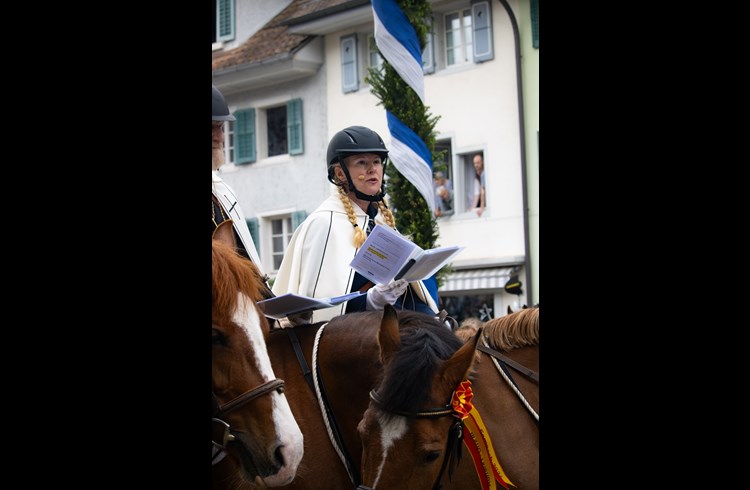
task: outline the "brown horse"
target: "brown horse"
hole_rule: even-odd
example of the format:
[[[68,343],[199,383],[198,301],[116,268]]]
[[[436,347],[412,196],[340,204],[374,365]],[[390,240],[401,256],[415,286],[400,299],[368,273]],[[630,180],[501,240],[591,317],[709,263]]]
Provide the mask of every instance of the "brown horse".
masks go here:
[[[335,317],[331,321],[272,331],[268,339],[268,350],[275,373],[285,379],[287,396],[293,413],[304,435],[304,456],[293,482],[283,489],[322,490],[354,488],[358,482],[361,448],[356,427],[368,405],[368,393],[375,385],[382,371],[376,337],[383,315],[379,312],[360,312]],[[339,455],[329,435],[329,427],[336,427],[342,439],[337,444]],[[328,422],[324,421],[322,404],[328,407]],[[293,349],[296,342],[299,346],[299,354]],[[302,356],[305,370],[297,356]]]
[[[303,455],[303,436],[283,393],[284,381],[276,378],[266,348],[269,325],[255,303],[261,297],[262,283],[258,270],[251,262],[239,256],[232,247],[213,239],[212,244],[212,468],[213,488],[239,488],[245,485],[275,487],[289,483],[294,477]]]
[[[538,308],[530,308],[488,322],[473,340],[462,345],[460,340],[448,341],[430,332],[399,330],[392,326],[381,331],[380,343],[385,372],[382,383],[372,394],[372,399],[359,427],[363,444],[362,467],[362,488],[397,490],[464,489],[482,489],[514,486],[519,489],[539,489],[538,411],[539,403],[538,374]],[[472,384],[461,383],[472,370]],[[456,463],[459,448],[463,457]]]
[[[357,428],[369,403],[369,392],[376,387],[382,376],[383,366],[380,358],[379,333],[384,325],[391,328],[413,328],[425,324],[436,325],[448,339],[455,337],[445,325],[426,315],[405,311],[397,312],[390,307],[390,316],[385,317],[381,311],[353,313],[335,317],[330,322],[299,326],[292,329],[272,330],[268,340],[268,349],[275,372],[285,379],[287,398],[304,435],[305,451],[295,479],[286,489],[305,490],[354,489],[361,481],[360,474],[362,447]],[[298,355],[304,358],[304,369],[298,359]],[[299,355],[294,348],[295,342],[299,344]]]

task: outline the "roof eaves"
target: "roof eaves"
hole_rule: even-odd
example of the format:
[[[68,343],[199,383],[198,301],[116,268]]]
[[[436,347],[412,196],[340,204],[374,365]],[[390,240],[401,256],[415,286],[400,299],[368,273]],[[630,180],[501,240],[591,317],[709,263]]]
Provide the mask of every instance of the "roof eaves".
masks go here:
[[[285,61],[292,58],[294,54],[297,50],[296,49],[292,51],[283,53],[267,58],[251,62],[227,66],[223,68],[218,68],[213,71],[212,76],[219,76],[231,73],[254,68],[255,67],[271,64],[282,61]]]
[[[343,3],[329,8],[315,11],[309,14],[294,18],[292,18],[279,22],[278,25],[291,26],[304,23],[315,20],[358,7],[366,4],[370,4],[371,0],[351,0],[353,1]]]

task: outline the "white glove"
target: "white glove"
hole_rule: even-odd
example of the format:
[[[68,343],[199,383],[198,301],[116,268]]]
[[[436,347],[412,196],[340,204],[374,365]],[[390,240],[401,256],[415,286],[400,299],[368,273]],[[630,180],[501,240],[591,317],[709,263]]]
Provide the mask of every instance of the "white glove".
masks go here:
[[[408,282],[404,279],[400,279],[385,285],[376,285],[370,288],[367,292],[367,296],[366,300],[367,306],[367,310],[383,310],[385,304],[393,305],[400,296],[404,293],[408,286]]]
[[[313,311],[309,311],[290,315],[288,317],[284,318],[278,320],[279,328],[293,328],[300,325],[309,324],[313,314]]]

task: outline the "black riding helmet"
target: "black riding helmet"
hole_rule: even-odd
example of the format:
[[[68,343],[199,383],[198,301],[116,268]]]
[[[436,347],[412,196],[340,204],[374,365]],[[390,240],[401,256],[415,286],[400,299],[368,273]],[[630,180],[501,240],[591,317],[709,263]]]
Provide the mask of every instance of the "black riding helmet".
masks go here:
[[[344,161],[344,157],[356,154],[371,153],[379,155],[382,161],[384,171],[387,160],[388,151],[382,139],[377,133],[366,127],[360,126],[350,126],[336,133],[329,142],[327,153],[327,164],[328,180],[335,185],[334,168],[335,164],[339,163],[347,178],[350,189],[354,190],[356,196],[360,199],[371,201],[382,201],[384,194],[383,186],[379,194],[372,196],[362,193],[354,185]]]
[[[221,92],[212,84],[212,121],[235,121],[236,119],[230,112],[227,104]]]

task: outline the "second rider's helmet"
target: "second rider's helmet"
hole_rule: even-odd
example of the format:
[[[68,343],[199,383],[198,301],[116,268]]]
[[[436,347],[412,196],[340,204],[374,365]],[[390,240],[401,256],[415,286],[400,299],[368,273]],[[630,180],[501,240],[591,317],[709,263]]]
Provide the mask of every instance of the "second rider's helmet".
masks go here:
[[[224,97],[220,91],[212,84],[212,121],[234,121],[237,119],[230,112]]]

